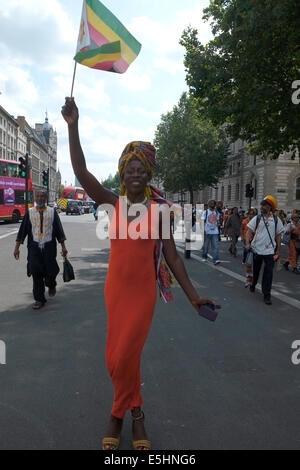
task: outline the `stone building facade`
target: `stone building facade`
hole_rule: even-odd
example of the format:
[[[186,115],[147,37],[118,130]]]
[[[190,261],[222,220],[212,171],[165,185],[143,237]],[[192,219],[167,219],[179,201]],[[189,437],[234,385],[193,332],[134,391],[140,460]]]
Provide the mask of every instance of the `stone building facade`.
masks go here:
[[[0,105],[0,158],[7,160],[17,161],[17,151],[18,127],[18,122]]]
[[[42,172],[49,169],[49,202],[54,202],[57,197],[57,135],[50,124],[49,125],[47,116],[44,124],[36,124],[34,129],[31,127],[23,116],[18,116],[17,120],[21,132],[27,137],[27,151],[29,155],[29,159],[31,170],[34,189],[45,189],[42,180]]]
[[[246,147],[246,143],[241,140],[239,140],[230,145],[228,159],[227,169],[225,174],[219,181],[217,186],[213,188],[208,187],[194,193],[194,202],[207,203],[209,199],[223,200],[225,206],[248,209],[250,201],[246,196],[246,184],[251,184],[254,189],[253,199],[251,201],[252,206],[259,208],[261,200],[268,194],[274,195],[278,202],[278,208],[287,211],[294,209],[300,210],[300,166],[299,157],[292,161],[290,154],[283,154],[276,160],[264,160],[249,154]],[[189,193],[168,195],[176,202],[182,202],[189,203]]]
[[[29,162],[31,170],[32,178],[34,189],[44,189],[42,183],[42,172],[48,168],[48,158],[47,149],[45,145],[40,141],[39,137],[35,131],[31,127],[23,116],[18,116],[17,120],[20,126],[21,131],[26,135],[27,139],[27,151],[29,155]]]
[[[42,182],[42,172],[49,169],[49,202],[54,202],[57,197],[57,193],[61,178],[57,176],[57,134],[49,123],[47,113],[44,124],[35,124],[35,128],[32,128],[26,120],[24,116],[18,116],[16,120],[7,110],[0,106],[0,158],[8,160],[17,161],[28,152],[29,156],[29,162],[31,170],[34,189],[44,189]]]
[[[283,154],[276,160],[265,160],[260,157],[252,156],[247,150],[245,142],[239,140],[230,146],[230,152],[228,158],[228,164],[225,176],[220,179],[216,188],[209,188],[207,192],[208,197],[224,201],[224,204],[230,207],[236,206],[245,209],[249,208],[250,200],[246,196],[246,184],[251,184],[254,189],[254,194],[250,204],[259,209],[261,200],[268,194],[274,195],[278,202],[278,208],[287,211],[294,209],[300,209],[300,168],[299,157],[295,160],[291,160],[291,155],[287,153]]]
[[[57,169],[57,133],[53,129],[53,127],[49,123],[48,116],[46,112],[46,118],[44,124],[35,124],[35,131],[41,141],[47,149],[48,157],[49,179],[49,201],[53,203],[56,199],[57,189],[57,175],[56,177]]]
[[[18,127],[17,148],[17,161],[19,161],[19,158],[24,156],[26,154],[27,150],[27,139],[26,135],[22,132],[19,126]]]

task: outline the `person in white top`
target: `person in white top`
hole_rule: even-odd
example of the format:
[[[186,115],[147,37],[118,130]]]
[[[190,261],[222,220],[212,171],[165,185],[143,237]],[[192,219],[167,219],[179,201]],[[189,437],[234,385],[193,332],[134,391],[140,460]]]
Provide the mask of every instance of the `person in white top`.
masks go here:
[[[250,290],[253,294],[257,283],[262,265],[264,261],[264,269],[262,281],[262,290],[264,297],[264,302],[268,305],[272,305],[271,296],[271,290],[272,286],[274,262],[278,260],[280,256],[281,237],[284,230],[281,220],[272,213],[276,210],[277,202],[273,196],[266,196],[261,203],[261,214],[251,219],[247,226],[249,230],[246,235],[246,249],[253,251],[253,281]],[[253,238],[250,245],[251,236]]]
[[[204,220],[204,243],[202,257],[202,261],[207,261],[209,246],[211,243],[212,251],[212,255],[214,264],[217,265],[220,263],[219,256],[218,248],[219,230],[220,214],[216,209],[216,201],[211,199],[208,203],[208,208],[202,213],[201,219]]]

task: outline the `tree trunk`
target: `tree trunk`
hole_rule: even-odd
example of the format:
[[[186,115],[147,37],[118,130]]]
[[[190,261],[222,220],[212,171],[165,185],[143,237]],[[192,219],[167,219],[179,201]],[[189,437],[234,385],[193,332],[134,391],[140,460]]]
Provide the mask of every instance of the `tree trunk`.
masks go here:
[[[194,202],[193,199],[193,190],[191,189],[189,190],[190,194],[190,204],[194,205],[193,204]]]

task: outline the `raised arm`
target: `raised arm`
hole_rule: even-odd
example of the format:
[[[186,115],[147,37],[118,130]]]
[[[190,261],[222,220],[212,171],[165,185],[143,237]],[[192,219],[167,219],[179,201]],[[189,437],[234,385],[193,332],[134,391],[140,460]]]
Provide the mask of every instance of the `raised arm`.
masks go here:
[[[115,205],[118,198],[114,193],[104,188],[94,176],[94,175],[89,172],[87,168],[85,159],[80,142],[78,126],[79,114],[78,109],[73,98],[66,98],[66,102],[62,109],[62,114],[68,125],[69,139],[70,153],[73,170],[81,185],[92,199],[100,205],[103,204],[110,204]]]

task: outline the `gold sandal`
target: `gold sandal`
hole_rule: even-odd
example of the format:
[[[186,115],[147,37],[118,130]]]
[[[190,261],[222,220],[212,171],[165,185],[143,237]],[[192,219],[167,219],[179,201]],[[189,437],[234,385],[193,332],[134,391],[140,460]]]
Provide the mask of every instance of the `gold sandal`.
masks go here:
[[[132,441],[133,449],[136,450],[146,450],[146,451],[151,449],[151,443],[150,441],[146,439],[147,440],[138,440]],[[138,421],[144,420],[145,418],[144,413],[145,412],[141,411],[141,415],[137,417],[132,417],[133,421],[133,422]]]
[[[102,439],[102,449],[105,450],[109,450],[113,451],[118,449],[120,442],[120,438],[106,437]],[[109,446],[109,448],[106,447]]]
[[[134,450],[146,450],[146,451],[151,449],[151,442],[148,440],[137,440],[132,442],[133,448]],[[142,449],[141,448],[142,446]]]

